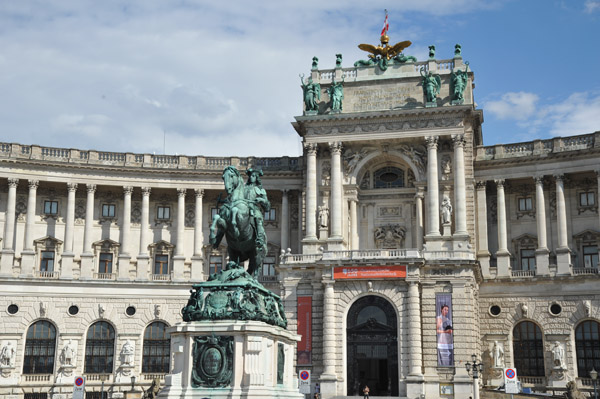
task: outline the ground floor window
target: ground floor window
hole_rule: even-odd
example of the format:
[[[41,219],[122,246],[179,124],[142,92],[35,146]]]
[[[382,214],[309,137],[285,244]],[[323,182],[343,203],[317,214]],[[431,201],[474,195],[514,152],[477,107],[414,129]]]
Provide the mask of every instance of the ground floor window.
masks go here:
[[[575,337],[577,361],[577,366],[578,376],[581,378],[589,378],[591,369],[600,370],[600,323],[592,320],[588,320],[579,324],[575,330]]]
[[[540,328],[533,322],[525,321],[516,325],[513,331],[513,341],[514,363],[515,368],[519,371],[519,375],[526,376],[545,376],[544,361],[544,353],[542,333]]]

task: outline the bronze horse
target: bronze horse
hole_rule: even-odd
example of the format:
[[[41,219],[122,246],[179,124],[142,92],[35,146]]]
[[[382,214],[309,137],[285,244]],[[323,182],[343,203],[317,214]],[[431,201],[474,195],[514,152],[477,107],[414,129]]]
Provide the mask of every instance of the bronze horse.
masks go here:
[[[240,264],[249,259],[248,273],[255,277],[262,266],[266,250],[266,242],[262,243],[257,239],[257,219],[251,216],[253,210],[260,212],[259,206],[245,198],[244,182],[238,170],[232,166],[228,166],[224,171],[222,176],[228,197],[211,224],[209,239],[210,244],[217,248],[225,234],[227,240],[229,260]]]

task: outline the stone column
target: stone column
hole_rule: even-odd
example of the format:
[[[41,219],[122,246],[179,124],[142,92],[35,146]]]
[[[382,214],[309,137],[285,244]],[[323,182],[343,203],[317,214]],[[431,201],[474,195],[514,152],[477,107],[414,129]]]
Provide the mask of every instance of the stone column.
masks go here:
[[[358,221],[357,198],[354,197],[350,199],[350,233],[351,241],[350,250],[359,250],[360,248],[358,230]]]
[[[427,179],[427,234],[428,237],[441,237],[439,225],[440,220],[439,211],[439,193],[438,170],[437,150],[438,136],[430,136],[425,138],[428,150]]]
[[[424,221],[423,208],[424,192],[424,188],[419,185],[416,189],[415,202],[416,212],[415,229],[416,249],[420,251],[423,249],[423,231]]]
[[[93,261],[92,244],[93,240],[92,236],[94,209],[94,197],[96,189],[96,184],[87,184],[86,187],[87,194],[85,224],[84,230],[83,251],[81,255],[81,268],[80,279],[91,279],[93,276]]]
[[[33,242],[33,237],[35,224],[36,204],[36,195],[39,182],[38,180],[29,180],[29,189],[26,221],[23,250],[21,254],[21,276],[30,276],[33,274],[35,254]]]
[[[536,250],[536,274],[541,275],[549,275],[549,251],[547,245],[546,213],[545,210],[545,202],[543,186],[543,176],[535,176],[536,193],[536,219],[537,225],[538,247]]]
[[[477,229],[477,235],[478,243],[477,258],[480,262],[483,278],[490,278],[490,255],[488,243],[487,207],[486,189],[487,185],[486,180],[476,182]]]
[[[464,135],[460,135],[453,135],[452,138],[454,145],[454,181],[455,207],[454,205],[456,227],[454,235],[468,240],[466,208],[466,189],[465,176],[464,153],[465,140]]]
[[[329,146],[331,154],[331,207],[330,211],[331,223],[331,235],[330,240],[341,241],[342,239],[342,186],[341,163],[341,154],[342,146],[341,142],[330,142]]]
[[[566,275],[571,274],[571,263],[570,250],[568,246],[567,215],[564,191],[564,175],[558,174],[554,176],[556,181],[556,205],[558,234],[558,248],[556,249],[557,259],[557,275]]]
[[[176,281],[182,281],[184,278],[183,274],[185,258],[184,245],[185,223],[185,198],[187,190],[183,188],[177,189],[178,199],[177,222],[177,234],[175,250],[175,254],[173,258],[173,279]]]
[[[3,245],[3,250],[9,250],[14,252],[13,244],[14,244],[15,213],[16,203],[16,190],[18,185],[19,179],[9,178],[8,181],[9,191],[8,189],[7,207],[4,230]]]
[[[23,249],[27,251],[32,251],[34,247],[33,244],[33,231],[35,223],[36,203],[36,195],[39,182],[38,180],[29,180],[29,190],[27,210],[26,219],[26,223],[24,243]]]
[[[64,241],[64,252],[61,258],[61,264],[60,279],[73,279],[73,261],[74,257],[73,248],[74,224],[75,216],[75,196],[78,185],[75,183],[67,183],[68,194],[66,219]]]
[[[195,210],[194,233],[194,254],[192,258],[191,280],[196,281],[201,281],[203,277],[203,256],[202,252],[203,238],[203,203],[204,189],[195,189]]]
[[[306,235],[305,240],[310,241],[317,241],[316,228],[317,191],[317,176],[316,163],[317,145],[313,143],[306,143],[305,147],[307,154],[306,199]]]
[[[507,228],[505,203],[504,182],[503,178],[495,181],[497,186],[497,214],[498,222],[497,220],[498,228],[498,251],[496,252],[497,260],[497,277],[506,277],[510,276],[510,254],[507,247]]]
[[[375,210],[375,203],[367,203],[367,237],[368,249],[375,249],[374,231],[375,229],[374,225],[375,213],[374,208]]]
[[[140,228],[140,242],[139,253],[137,257],[137,279],[142,280],[147,280],[149,276],[149,269],[150,261],[148,253],[149,215],[149,201],[151,189],[150,187],[142,187],[142,208]]]
[[[280,240],[281,250],[287,251],[289,244],[289,207],[288,194],[289,190],[285,189],[282,192],[281,218],[281,233]]]
[[[323,394],[336,394],[336,389],[337,377],[335,372],[336,360],[336,346],[337,348],[336,336],[331,332],[335,331],[335,309],[334,284],[333,280],[324,282],[323,319],[323,371],[319,380]]]
[[[131,198],[133,190],[133,187],[129,186],[124,186],[123,189],[124,196],[123,209],[123,219],[121,227],[122,231],[122,240],[118,263],[118,280],[129,280],[129,272],[131,256],[130,254],[131,240]]]
[[[421,330],[421,313],[420,298],[418,282],[409,280],[408,285],[408,340],[407,344],[411,348],[409,352],[409,377],[422,376],[422,353]]]
[[[600,201],[600,169],[596,171],[597,179],[597,183],[598,191],[596,197],[596,202]],[[599,223],[600,221],[600,212],[598,212],[599,216]]]

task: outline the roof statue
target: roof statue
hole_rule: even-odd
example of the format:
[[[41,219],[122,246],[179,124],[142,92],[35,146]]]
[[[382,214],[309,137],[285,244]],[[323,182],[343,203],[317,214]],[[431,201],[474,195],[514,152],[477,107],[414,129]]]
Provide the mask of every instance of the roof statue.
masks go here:
[[[358,66],[365,66],[378,65],[382,71],[385,71],[389,65],[395,62],[402,63],[409,61],[415,62],[416,58],[412,56],[405,56],[402,54],[403,50],[411,45],[411,41],[405,41],[399,42],[393,45],[388,45],[390,39],[387,33],[389,26],[388,27],[387,10],[386,13],[386,17],[380,39],[381,44],[376,46],[369,44],[359,44],[358,47],[362,50],[370,53],[368,56],[369,60],[359,60],[353,65]]]

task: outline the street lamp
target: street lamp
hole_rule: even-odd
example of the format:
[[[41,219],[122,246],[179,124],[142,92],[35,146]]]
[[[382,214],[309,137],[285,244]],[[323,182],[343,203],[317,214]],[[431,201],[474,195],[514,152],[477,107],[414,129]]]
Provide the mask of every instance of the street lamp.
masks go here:
[[[136,376],[133,375],[129,378],[131,378],[131,391],[133,392],[135,389]]]
[[[597,390],[597,386],[598,372],[593,368],[590,372],[590,376],[592,380],[594,391],[594,399],[598,399]]]
[[[483,369],[483,364],[477,362],[477,357],[474,353],[471,357],[472,357],[472,363],[468,361],[465,365],[467,371],[469,375],[472,375],[473,379],[473,399],[479,399],[479,387],[478,383],[479,373],[481,373]]]
[[[105,374],[100,374],[101,386],[101,399],[104,399],[104,386],[105,380],[106,380],[108,376]]]

